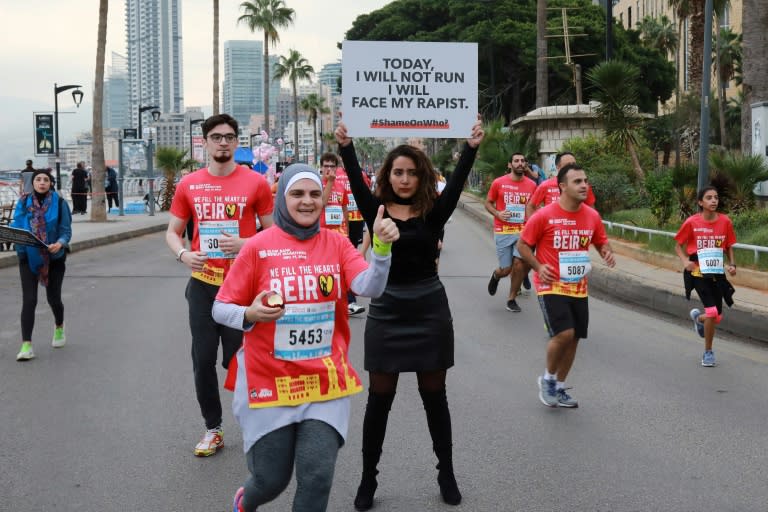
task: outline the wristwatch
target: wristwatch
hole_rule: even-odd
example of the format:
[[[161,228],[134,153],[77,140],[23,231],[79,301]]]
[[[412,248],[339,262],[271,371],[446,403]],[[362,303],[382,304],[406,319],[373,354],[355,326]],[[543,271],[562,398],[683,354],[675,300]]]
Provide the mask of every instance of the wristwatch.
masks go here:
[[[176,257],[176,261],[181,262],[181,258],[184,253],[189,251],[187,249],[182,247],[177,253]]]

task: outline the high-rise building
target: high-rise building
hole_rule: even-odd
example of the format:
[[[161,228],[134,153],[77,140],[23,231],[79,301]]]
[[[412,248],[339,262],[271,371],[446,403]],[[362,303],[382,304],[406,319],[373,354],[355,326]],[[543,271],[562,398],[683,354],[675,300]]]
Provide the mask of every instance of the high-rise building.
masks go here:
[[[223,112],[233,116],[242,128],[249,126],[252,114],[263,114],[264,90],[263,43],[259,41],[241,40],[233,40],[224,42],[224,79],[222,89],[222,98]],[[280,91],[279,81],[270,80],[270,112],[274,112],[277,104],[277,97]],[[277,60],[277,56],[270,56],[270,76]]]
[[[103,127],[106,129],[113,128],[118,129],[131,127],[130,105],[129,96],[128,63],[126,57],[112,51],[111,64],[108,68],[107,75],[104,84],[103,111]]]
[[[330,90],[332,95],[336,95],[340,94],[340,83],[342,72],[342,66],[341,61],[336,61],[338,62],[326,64],[323,66],[318,74],[318,82],[327,86]]]
[[[161,112],[166,114],[183,112],[181,8],[181,0],[126,0],[126,30],[128,57],[128,72],[130,87],[130,101],[132,126],[137,126],[140,106],[158,106]],[[151,119],[150,112],[144,112],[141,126],[146,127]]]

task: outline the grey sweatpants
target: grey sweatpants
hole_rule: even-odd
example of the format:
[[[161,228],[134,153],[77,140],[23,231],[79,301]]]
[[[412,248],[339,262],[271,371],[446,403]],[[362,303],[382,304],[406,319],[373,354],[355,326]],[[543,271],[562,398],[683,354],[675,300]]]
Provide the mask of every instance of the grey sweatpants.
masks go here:
[[[284,491],[290,481],[295,460],[297,487],[292,509],[293,512],[322,512],[326,510],[334,474],[337,455],[343,441],[336,430],[328,424],[318,420],[307,420],[285,426],[268,434],[255,443],[246,454],[247,464],[251,474],[244,487],[244,495],[241,505],[243,512],[254,512],[257,506],[272,501]]]

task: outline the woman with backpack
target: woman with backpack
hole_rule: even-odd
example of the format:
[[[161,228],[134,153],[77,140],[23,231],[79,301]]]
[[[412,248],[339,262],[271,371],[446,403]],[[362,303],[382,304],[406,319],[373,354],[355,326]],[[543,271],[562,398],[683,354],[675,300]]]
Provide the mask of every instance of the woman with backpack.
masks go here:
[[[66,341],[64,327],[64,311],[61,294],[65,268],[66,254],[72,234],[71,215],[68,203],[52,188],[53,179],[47,170],[36,170],[32,177],[33,192],[22,196],[18,201],[11,226],[29,231],[47,245],[45,247],[16,245],[23,297],[21,317],[22,344],[16,361],[25,361],[35,358],[32,346],[32,337],[38,293],[38,282],[46,288],[47,300],[54,314],[55,323],[52,345],[55,349],[64,346]]]

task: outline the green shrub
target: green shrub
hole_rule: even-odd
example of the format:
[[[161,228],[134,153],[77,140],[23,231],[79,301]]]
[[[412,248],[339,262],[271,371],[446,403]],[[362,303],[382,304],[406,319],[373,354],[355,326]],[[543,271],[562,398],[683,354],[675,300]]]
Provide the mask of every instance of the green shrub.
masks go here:
[[[615,211],[631,207],[637,193],[630,183],[626,175],[622,173],[618,173],[591,171],[588,176],[596,198],[595,208],[603,214],[608,214]]]
[[[645,189],[647,193],[651,211],[656,218],[657,226],[662,227],[668,222],[672,215],[674,200],[673,179],[671,173],[664,170],[647,173],[645,180]]]

